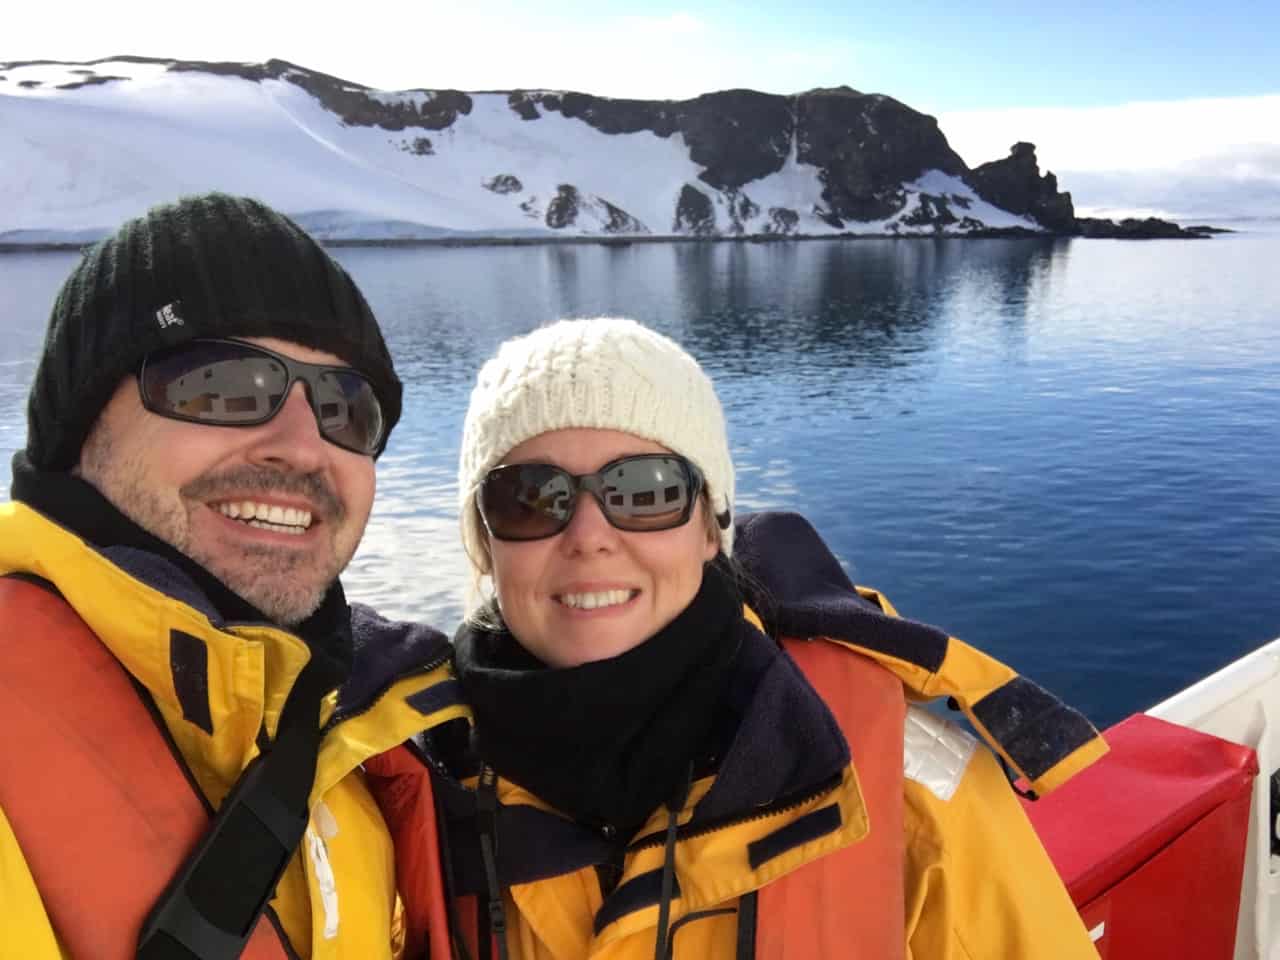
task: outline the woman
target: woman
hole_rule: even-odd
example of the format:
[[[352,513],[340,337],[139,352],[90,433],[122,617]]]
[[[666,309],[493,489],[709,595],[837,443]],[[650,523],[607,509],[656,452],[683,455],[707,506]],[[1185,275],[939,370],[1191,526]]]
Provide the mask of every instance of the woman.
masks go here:
[[[811,527],[794,515],[764,515],[733,524],[734,475],[720,403],[698,363],[672,341],[629,320],[564,321],[503,344],[479,375],[465,423],[459,471],[463,540],[477,576],[490,578],[493,593],[455,637],[454,673],[472,716],[439,725],[427,739],[436,829],[406,899],[434,897],[445,907],[409,920],[410,937],[430,936],[434,952],[518,958],[665,957],[1070,958],[1097,954],[993,754],[955,726],[907,703],[907,697],[952,696],[1034,788],[1050,789],[1105,750],[1087,722],[1011,671],[938,631],[902,620],[875,592],[855,590]],[[1016,722],[1035,715],[1034,731]]]

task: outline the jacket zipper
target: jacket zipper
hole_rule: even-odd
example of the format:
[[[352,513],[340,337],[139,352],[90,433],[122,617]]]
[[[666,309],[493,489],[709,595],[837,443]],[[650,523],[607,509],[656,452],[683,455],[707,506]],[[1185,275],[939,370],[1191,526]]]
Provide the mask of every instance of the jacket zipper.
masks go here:
[[[704,824],[691,829],[687,825],[677,828],[677,840],[684,840],[704,835],[719,830],[760,820],[798,808],[833,790],[838,786],[843,774],[838,773],[817,786],[799,795],[760,808],[749,814]],[[665,830],[661,833],[654,833],[636,841],[627,847],[627,852],[637,852],[645,849],[660,847],[665,841]]]
[[[452,652],[447,647],[443,652],[424,665],[407,670],[390,678],[382,687],[363,704],[343,711],[336,710],[321,730],[322,737],[338,724],[362,715],[373,709],[396,683],[406,679],[431,673],[449,660]]]

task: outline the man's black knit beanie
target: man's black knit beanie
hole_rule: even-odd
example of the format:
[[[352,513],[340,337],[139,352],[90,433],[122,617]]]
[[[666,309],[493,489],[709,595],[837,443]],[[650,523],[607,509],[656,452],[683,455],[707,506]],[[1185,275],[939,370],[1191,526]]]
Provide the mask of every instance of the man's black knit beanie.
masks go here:
[[[90,429],[123,378],[138,371],[143,356],[158,348],[200,337],[275,337],[336,355],[371,378],[390,432],[400,416],[402,388],[373,313],[349,275],[307,234],[291,220],[255,200],[213,193],[158,207],[120,227],[116,233],[90,250],[64,283],[55,302],[29,400],[27,456],[36,469],[66,471],[75,466]]]

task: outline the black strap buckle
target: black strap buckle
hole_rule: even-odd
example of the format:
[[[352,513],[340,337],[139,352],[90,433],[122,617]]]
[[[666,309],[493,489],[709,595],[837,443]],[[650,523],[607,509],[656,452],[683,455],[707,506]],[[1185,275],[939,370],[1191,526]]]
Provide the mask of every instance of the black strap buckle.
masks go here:
[[[481,768],[476,793],[476,813],[480,844],[488,891],[487,908],[490,931],[497,944],[500,960],[507,960],[506,921],[502,889],[497,872],[497,851],[498,847],[497,828],[497,775],[495,770],[486,764]]]
[[[196,847],[148,916],[138,940],[138,958],[149,960],[178,955],[170,941],[176,942],[201,960],[236,960],[243,952],[261,915],[275,893],[275,887],[301,841],[307,825],[307,816],[289,813],[265,777],[267,755],[257,758],[248,766]],[[190,896],[192,878],[209,860],[209,852],[228,842],[223,838],[235,834],[245,813],[252,815],[279,845],[278,861],[269,885],[239,931],[228,931],[210,920]]]
[[[225,799],[211,825],[146,920],[139,938],[138,960],[160,960],[185,955],[175,950],[175,943],[201,960],[235,960],[240,957],[304,833],[308,820],[306,813],[292,814],[275,794],[266,776],[268,754],[257,758],[247,767],[232,793]],[[209,866],[211,850],[226,854],[226,843],[235,844],[246,813],[251,815],[279,845],[277,864],[260,898],[248,914],[237,918],[239,930],[228,930],[211,920],[191,895],[193,877],[198,871]]]

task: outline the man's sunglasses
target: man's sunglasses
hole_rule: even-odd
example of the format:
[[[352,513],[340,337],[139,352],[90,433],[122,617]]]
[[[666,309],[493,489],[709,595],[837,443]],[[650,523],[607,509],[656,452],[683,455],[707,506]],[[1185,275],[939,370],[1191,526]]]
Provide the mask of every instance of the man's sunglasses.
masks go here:
[[[593,474],[575,476],[555,466],[539,462],[499,466],[490,471],[481,483],[478,500],[481,516],[490,535],[499,540],[526,541],[552,537],[569,525],[582,492],[590,493],[597,500],[607,521],[617,529],[635,532],[661,531],[681,526],[689,520],[704,482],[698,470],[682,457],[664,454],[629,456],[612,461]]]
[[[252,426],[267,422],[281,410],[294,384],[301,380],[323,438],[345,449],[372,457],[380,453],[387,436],[382,408],[370,380],[350,367],[305,363],[250,343],[228,339],[198,339],[152,352],[143,361],[138,375],[143,406],[152,413],[178,420],[220,426]]]

